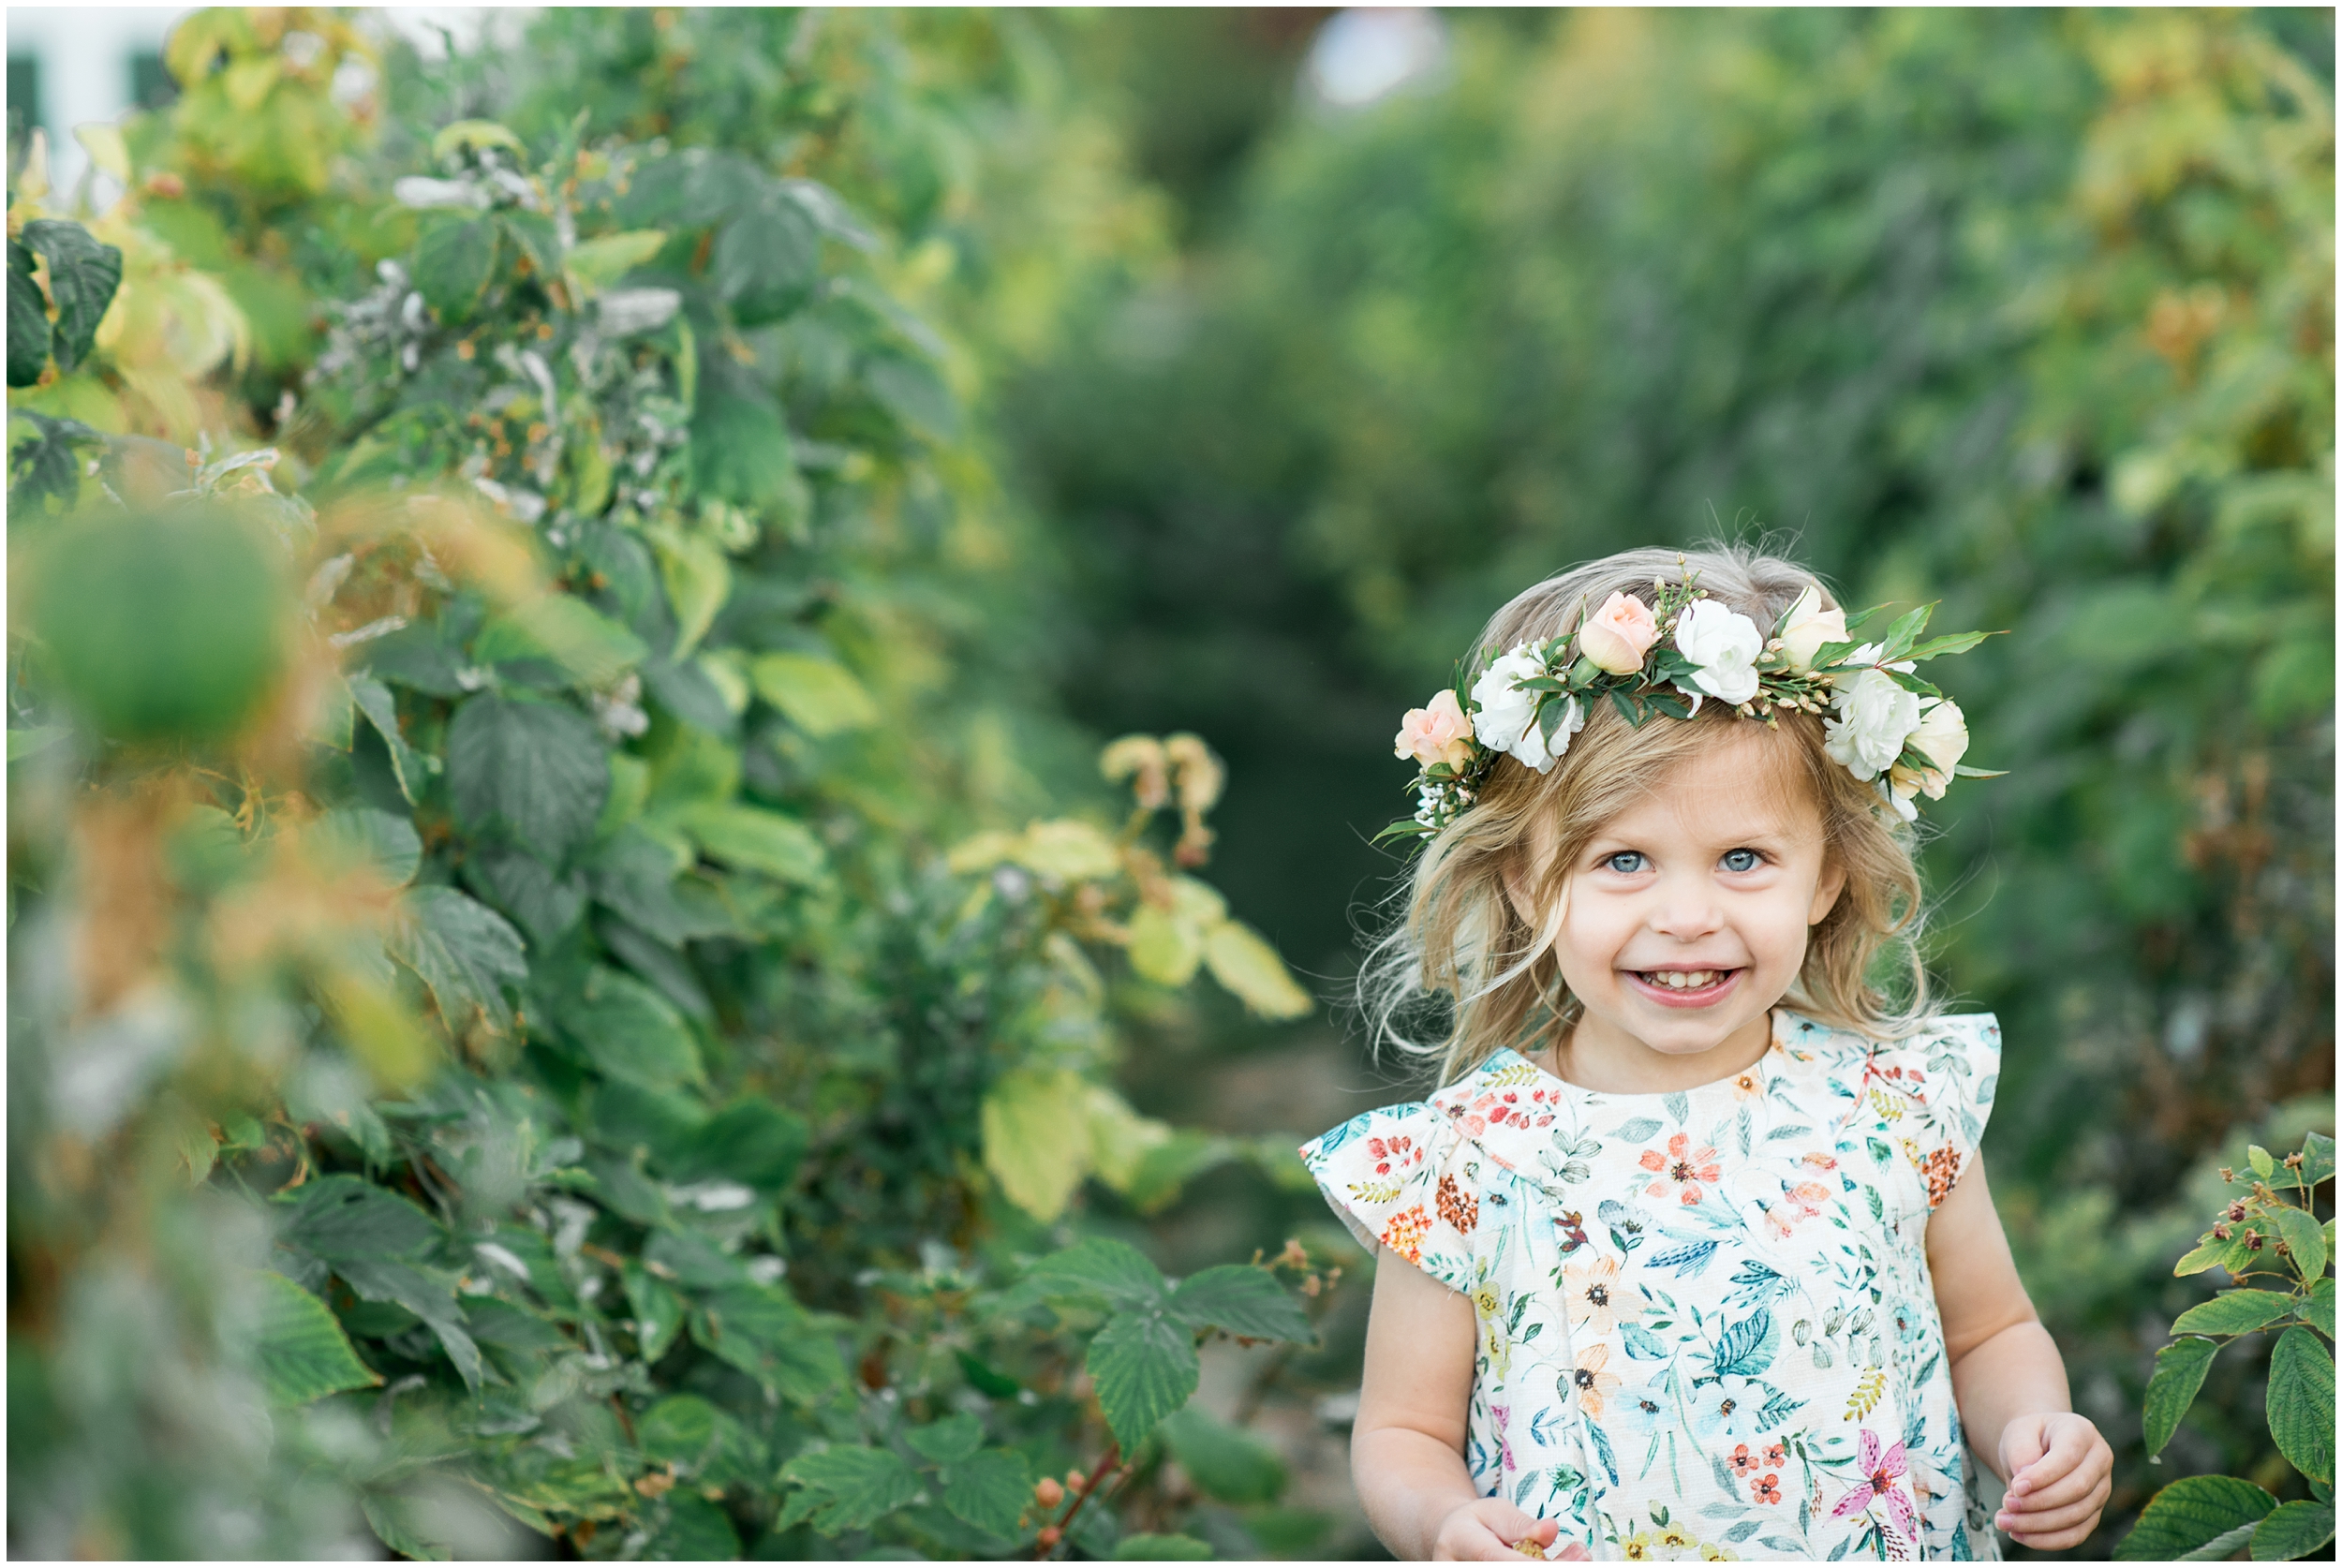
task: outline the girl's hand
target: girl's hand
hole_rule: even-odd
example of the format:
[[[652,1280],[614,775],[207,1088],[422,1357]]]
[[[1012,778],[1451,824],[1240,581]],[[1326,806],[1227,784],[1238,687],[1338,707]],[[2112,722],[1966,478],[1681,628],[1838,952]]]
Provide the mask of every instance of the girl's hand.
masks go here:
[[[1999,1445],[2001,1467],[2009,1479],[2007,1493],[1994,1524],[2021,1545],[2038,1550],[2064,1550],[2081,1545],[2094,1530],[2111,1492],[2112,1449],[2089,1420],[2068,1412],[2047,1412],[2015,1417],[2004,1427]]]
[[[1487,1498],[1458,1507],[1443,1518],[1436,1532],[1431,1556],[1434,1561],[1519,1561],[1524,1556],[1540,1556],[1558,1535],[1558,1525],[1550,1520],[1537,1520],[1500,1499]],[[1537,1549],[1534,1552],[1522,1552],[1515,1544],[1524,1542]]]

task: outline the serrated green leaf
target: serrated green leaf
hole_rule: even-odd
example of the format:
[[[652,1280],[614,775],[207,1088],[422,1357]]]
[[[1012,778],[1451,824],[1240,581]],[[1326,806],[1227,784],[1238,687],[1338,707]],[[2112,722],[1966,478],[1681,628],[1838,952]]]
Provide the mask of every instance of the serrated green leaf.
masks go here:
[[[2157,1353],[2157,1368],[2144,1395],[2143,1424],[2147,1454],[2152,1457],[2161,1452],[2195,1398],[2218,1348],[2215,1340],[2186,1337]]]
[[[2314,1281],[2324,1275],[2327,1263],[2327,1250],[2323,1227],[2311,1214],[2300,1208],[2285,1206],[2276,1210],[2275,1217],[2280,1235],[2292,1256],[2293,1266],[2305,1282]]]
[[[905,1439],[914,1450],[931,1461],[945,1465],[956,1464],[973,1456],[982,1445],[984,1434],[982,1420],[970,1413],[960,1412],[938,1421],[911,1429]]]
[[[818,274],[821,233],[803,205],[776,191],[740,210],[719,232],[710,253],[709,282],[732,306],[736,320],[745,327],[779,318],[801,302]]]
[[[780,711],[797,728],[817,738],[877,723],[881,712],[861,683],[836,661],[808,655],[782,652],[760,656],[749,668],[755,693]]]
[[[2290,1314],[2295,1297],[2287,1293],[2241,1289],[2227,1291],[2184,1312],[2172,1324],[2172,1335],[2234,1335],[2256,1331]]]
[[[2335,1140],[2329,1135],[2316,1131],[2306,1135],[2303,1147],[2304,1162],[2298,1176],[2305,1184],[2313,1187],[2335,1176]]]
[[[1289,1292],[1266,1269],[1247,1265],[1225,1265],[1207,1268],[1182,1281],[1168,1299],[1167,1311],[1193,1328],[1218,1328],[1237,1336],[1293,1342],[1308,1340],[1313,1334],[1305,1312]]]
[[[426,232],[417,244],[411,273],[416,289],[447,325],[460,325],[468,320],[496,271],[499,238],[498,226],[484,217],[440,223]]]
[[[2335,1280],[2330,1275],[2316,1281],[2301,1311],[2303,1319],[2322,1332],[2331,1342],[2335,1337]]]
[[[2335,1531],[2335,1513],[2331,1502],[2299,1500],[2283,1503],[2255,1528],[2249,1541],[2254,1561],[2290,1561],[2305,1558],[2332,1542]]]
[[[710,1293],[704,1316],[709,1331],[706,1346],[782,1397],[800,1405],[816,1403],[844,1384],[848,1377],[834,1337],[791,1297],[777,1288],[740,1284]]]
[[[710,859],[728,865],[760,872],[797,885],[818,885],[827,878],[827,856],[819,837],[801,821],[774,811],[739,804],[715,803],[695,806],[677,814],[674,820]]]
[[[2216,1239],[2207,1239],[2183,1256],[2175,1265],[2173,1271],[2174,1277],[2186,1277],[2207,1271],[2221,1265],[2228,1255],[2231,1242]]]
[[[473,658],[484,665],[523,658],[542,658],[558,666],[581,686],[599,688],[610,686],[648,657],[648,648],[634,633],[577,599],[565,594],[549,593],[520,604],[487,622],[472,647]]]
[[[2271,1177],[2275,1169],[2275,1161],[2270,1153],[2260,1145],[2248,1146],[2247,1158],[2251,1168],[2257,1176],[2265,1180]]]
[[[421,838],[408,818],[373,808],[354,807],[325,811],[310,830],[308,843],[331,871],[363,871],[387,887],[402,887],[412,880],[420,866],[422,849]]]
[[[431,886],[409,890],[396,905],[385,944],[389,952],[416,973],[428,987],[449,1033],[462,1040],[478,1022],[498,1034],[510,1031],[515,1019],[505,990],[525,984],[528,974],[524,943],[518,932],[497,913],[452,887]]]
[[[1118,1543],[1112,1555],[1113,1561],[1208,1561],[1212,1559],[1212,1549],[1206,1541],[1185,1534],[1143,1532],[1127,1536]]]
[[[7,242],[7,386],[15,387],[31,386],[38,380],[49,361],[52,331],[47,315],[48,303],[36,280],[34,256],[12,238]]]
[[[270,1400],[282,1405],[302,1404],[332,1393],[380,1384],[382,1379],[359,1359],[338,1320],[325,1303],[289,1279],[273,1271],[259,1275],[259,1303],[257,1354]]]
[[[1050,1254],[1032,1265],[1026,1280],[1045,1295],[1094,1295],[1119,1309],[1149,1307],[1164,1299],[1164,1280],[1156,1266],[1134,1248],[1111,1238],[1091,1237]]]
[[[1191,1405],[1165,1417],[1159,1429],[1165,1443],[1198,1489],[1219,1501],[1239,1505],[1267,1503],[1280,1497],[1287,1481],[1284,1460],[1277,1449],[1251,1433],[1223,1422]]]
[[[1031,1502],[1034,1479],[1024,1456],[1012,1450],[989,1449],[952,1466],[941,1501],[949,1513],[971,1525],[1000,1536],[1014,1537],[1025,1509]]]
[[[2334,1381],[2334,1352],[2306,1327],[2287,1328],[2272,1352],[2265,1406],[2271,1435],[2287,1460],[2307,1477],[2331,1485],[2334,1478],[2335,1440]]]
[[[282,1211],[278,1239],[289,1246],[334,1263],[355,1259],[408,1258],[438,1243],[444,1233],[436,1220],[402,1196],[353,1176],[333,1175],[316,1179],[275,1202]]]
[[[383,682],[369,674],[350,674],[347,681],[354,706],[364,716],[384,742],[399,789],[409,804],[420,803],[429,777],[422,758],[410,747],[399,727],[394,696]]]
[[[648,1541],[641,1550],[641,1560],[654,1561],[702,1562],[739,1560],[743,1546],[728,1515],[717,1504],[699,1494],[677,1487],[662,1498],[663,1516],[658,1516]]]
[[[655,1463],[674,1463],[681,1467],[695,1467],[715,1439],[719,1412],[704,1399],[693,1395],[670,1395],[635,1418],[636,1443],[646,1460]]]
[[[605,1078],[651,1089],[665,1089],[701,1081],[703,1071],[697,1043],[678,1013],[658,991],[630,976],[605,967],[590,970],[576,995],[559,1008],[561,1025]]]
[[[459,820],[470,832],[502,832],[549,862],[558,863],[586,841],[600,813],[611,781],[604,747],[591,721],[570,707],[552,703],[519,702],[482,692],[460,705],[448,731],[446,765],[451,797]]]
[[[2274,1510],[2276,1501],[2267,1491],[2247,1482],[2226,1476],[2194,1476],[2173,1483],[2151,1498],[2137,1525],[2115,1547],[2116,1561],[2176,1561],[2233,1531],[2246,1531]]]
[[[691,425],[690,450],[700,494],[759,512],[788,504],[798,483],[790,433],[778,410],[757,386],[726,369],[726,356],[717,354],[702,370],[698,408]]]
[[[778,1473],[781,1484],[798,1488],[786,1502],[774,1528],[783,1531],[802,1521],[819,1532],[827,1536],[868,1527],[883,1516],[910,1502],[919,1490],[919,1476],[891,1450],[842,1445],[792,1459]]]
[[[1153,1310],[1117,1314],[1092,1340],[1086,1360],[1101,1407],[1115,1436],[1125,1453],[1133,1453],[1164,1417],[1183,1406],[1198,1385],[1199,1363],[1189,1330]]]
[[[79,223],[38,218],[22,226],[22,244],[47,262],[49,295],[57,311],[51,346],[60,374],[71,373],[90,354],[99,325],[121,283],[124,254],[116,247],[97,242]]]

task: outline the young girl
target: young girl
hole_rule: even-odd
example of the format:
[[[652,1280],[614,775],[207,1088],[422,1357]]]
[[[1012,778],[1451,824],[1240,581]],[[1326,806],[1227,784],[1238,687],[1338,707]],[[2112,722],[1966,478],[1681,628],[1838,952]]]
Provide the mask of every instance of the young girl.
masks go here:
[[[1445,995],[1439,1089],[1428,1102],[1366,1113],[1303,1147],[1330,1204],[1361,1240],[1406,1263],[1377,1269],[1352,1462],[1358,1492],[1383,1542],[1406,1559],[1995,1558],[1993,1523],[2030,1547],[2068,1548],[2087,1537],[2109,1493],[2110,1448],[2070,1407],[2061,1359],[2017,1278],[1977,1149],[1996,1083],[2000,1031],[1991,1016],[1930,1014],[1910,939],[1920,892],[1904,824],[1949,780],[1967,742],[1958,708],[1914,673],[1917,660],[1973,645],[1974,634],[1921,642],[1922,611],[1859,646],[1819,583],[1787,562],[1738,549],[1627,552],[1538,584],[1499,613],[1459,687],[1409,716],[1398,747],[1424,765],[1409,916],[1367,971],[1371,1012],[1386,1031],[1405,998]],[[2008,1484],[1994,1519],[1977,1505],[1965,1445]],[[1905,971],[1901,1007],[1871,984],[1882,956]]]

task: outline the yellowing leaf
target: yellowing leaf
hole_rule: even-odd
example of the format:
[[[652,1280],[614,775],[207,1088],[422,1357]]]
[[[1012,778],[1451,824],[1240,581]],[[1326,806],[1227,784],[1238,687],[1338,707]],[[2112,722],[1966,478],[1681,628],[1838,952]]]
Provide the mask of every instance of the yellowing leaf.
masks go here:
[[[955,874],[961,875],[990,869],[1004,861],[1014,858],[1021,843],[1021,836],[998,830],[989,830],[969,838],[950,851],[946,862],[948,869]]]
[[[1224,897],[1208,884],[1191,877],[1179,876],[1171,879],[1174,912],[1177,917],[1202,929],[1208,929],[1226,919],[1227,909]]]
[[[1297,1018],[1309,1013],[1313,1005],[1310,996],[1294,982],[1275,950],[1255,932],[1239,922],[1227,921],[1211,931],[1207,939],[1205,958],[1215,979],[1259,1015],[1273,1019]]]
[[[1034,823],[1027,829],[1014,857],[1019,864],[1040,874],[1072,881],[1104,879],[1121,870],[1121,851],[1104,832],[1088,823],[1073,820],[1058,820]]]
[[[1128,1196],[1147,1153],[1171,1139],[1174,1130],[1165,1122],[1139,1116],[1119,1095],[1104,1086],[1090,1085],[1087,1092],[1092,1166],[1102,1180],[1116,1191]]]
[[[1204,939],[1197,926],[1152,905],[1143,905],[1129,922],[1130,939],[1127,951],[1134,969],[1144,978],[1164,986],[1183,986],[1192,979],[1204,955]]]
[[[126,185],[131,177],[129,156],[120,126],[110,122],[92,122],[76,126],[73,133],[89,155],[93,164]]]
[[[664,245],[667,236],[663,230],[648,229],[610,234],[581,242],[569,254],[566,265],[588,296],[624,276],[628,272],[649,261]]]
[[[853,674],[830,659],[796,653],[771,653],[756,658],[751,671],[755,691],[808,734],[819,737],[876,723],[880,716],[876,703]]]
[[[679,822],[709,858],[803,884],[818,883],[825,875],[826,856],[819,838],[802,822],[778,813],[742,805],[714,804],[692,807],[679,816]]]
[[[986,1096],[980,1110],[985,1167],[1010,1200],[1043,1222],[1054,1221],[1091,1166],[1094,1149],[1089,1123],[1090,1086],[1075,1072],[1024,1070],[1005,1075]]]
[[[518,138],[506,127],[492,121],[474,119],[455,122],[446,126],[434,137],[431,148],[431,158],[434,163],[440,163],[458,148],[467,145],[477,148],[501,148],[521,155],[526,162],[526,149]]]

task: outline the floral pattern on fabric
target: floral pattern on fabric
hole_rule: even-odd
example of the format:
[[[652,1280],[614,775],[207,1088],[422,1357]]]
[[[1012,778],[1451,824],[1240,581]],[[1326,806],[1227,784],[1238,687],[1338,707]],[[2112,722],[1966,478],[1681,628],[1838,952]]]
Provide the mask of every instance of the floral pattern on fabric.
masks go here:
[[[1748,1072],[1677,1094],[1604,1096],[1562,1082],[1509,1050],[1425,1102],[1369,1111],[1302,1147],[1330,1206],[1365,1245],[1385,1246],[1472,1300],[1479,1328],[1464,1457],[1479,1489],[1562,1526],[1549,1558],[1869,1560],[1996,1558],[1997,1539],[1973,1499],[1924,1244],[1926,1221],[1973,1160],[1996,1085],[2001,1037],[1989,1014],[1944,1018],[1906,1041],[1875,1042],[1775,1010],[1771,1048]]]

